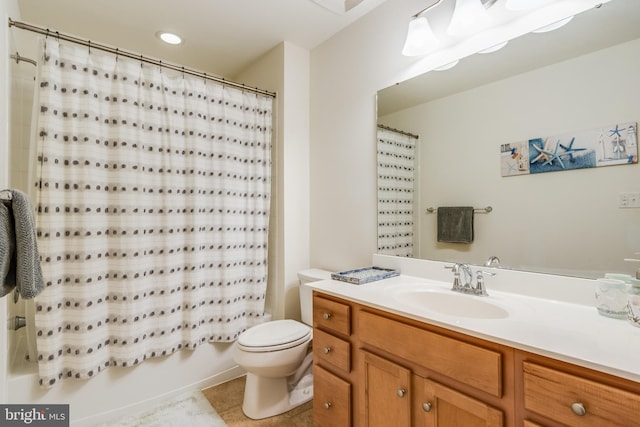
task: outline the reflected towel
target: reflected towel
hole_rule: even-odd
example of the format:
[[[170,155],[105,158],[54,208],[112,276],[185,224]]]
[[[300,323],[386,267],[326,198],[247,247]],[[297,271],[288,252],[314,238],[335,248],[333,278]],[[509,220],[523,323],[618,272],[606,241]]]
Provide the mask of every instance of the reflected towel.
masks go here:
[[[474,222],[474,207],[438,207],[437,212],[437,241],[447,243],[469,243],[473,242],[474,236],[473,222]]]
[[[25,194],[17,190],[12,190],[12,199],[10,204],[6,201],[1,202],[0,216],[0,296],[6,295],[15,287],[23,299],[31,299],[40,293],[44,287],[39,254],[37,246],[35,222],[31,207]]]

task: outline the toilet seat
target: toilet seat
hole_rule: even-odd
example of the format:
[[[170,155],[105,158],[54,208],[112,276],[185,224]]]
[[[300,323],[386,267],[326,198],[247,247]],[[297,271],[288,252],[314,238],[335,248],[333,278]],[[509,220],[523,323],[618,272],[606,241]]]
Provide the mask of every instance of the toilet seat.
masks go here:
[[[237,342],[239,349],[249,352],[269,352],[282,350],[294,347],[311,340],[312,330],[309,326],[294,320],[286,319],[267,322],[255,326],[247,330],[240,335]]]

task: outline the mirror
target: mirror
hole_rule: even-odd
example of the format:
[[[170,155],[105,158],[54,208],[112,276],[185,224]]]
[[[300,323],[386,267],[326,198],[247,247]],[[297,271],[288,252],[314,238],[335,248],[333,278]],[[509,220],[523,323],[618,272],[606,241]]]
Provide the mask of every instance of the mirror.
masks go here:
[[[633,0],[613,0],[598,8],[583,12],[565,26],[553,32],[527,35],[511,41],[502,50],[489,54],[477,54],[462,60],[452,69],[427,73],[378,91],[378,123],[417,135],[413,256],[441,261],[483,264],[489,256],[498,256],[504,268],[582,277],[600,277],[607,272],[634,273],[640,264],[625,263],[624,258],[640,258],[640,208],[622,207],[623,199],[640,197],[640,165],[635,164],[506,177],[501,175],[500,145],[542,137],[599,129],[608,133],[616,123],[640,122],[640,2]],[[492,206],[492,213],[475,213],[473,243],[437,243],[436,215],[427,213],[427,208],[439,206]]]

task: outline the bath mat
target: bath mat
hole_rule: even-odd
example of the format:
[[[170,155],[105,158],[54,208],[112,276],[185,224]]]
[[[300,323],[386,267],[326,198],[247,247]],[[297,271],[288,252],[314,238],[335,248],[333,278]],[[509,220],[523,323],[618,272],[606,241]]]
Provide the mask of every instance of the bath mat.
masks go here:
[[[128,416],[115,422],[102,424],[96,427],[182,427],[186,426],[193,427],[226,427],[226,424],[210,404],[204,395],[199,391],[181,395],[139,414]]]

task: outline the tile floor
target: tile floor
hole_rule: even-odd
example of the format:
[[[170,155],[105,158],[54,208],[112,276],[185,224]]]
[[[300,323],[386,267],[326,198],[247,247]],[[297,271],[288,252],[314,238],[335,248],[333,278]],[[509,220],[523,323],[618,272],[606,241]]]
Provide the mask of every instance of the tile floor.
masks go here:
[[[286,413],[273,417],[260,420],[253,420],[245,416],[242,411],[242,404],[245,381],[244,376],[225,383],[206,389],[202,391],[217,412],[223,419],[228,427],[313,427],[312,406],[312,401],[306,403]]]

